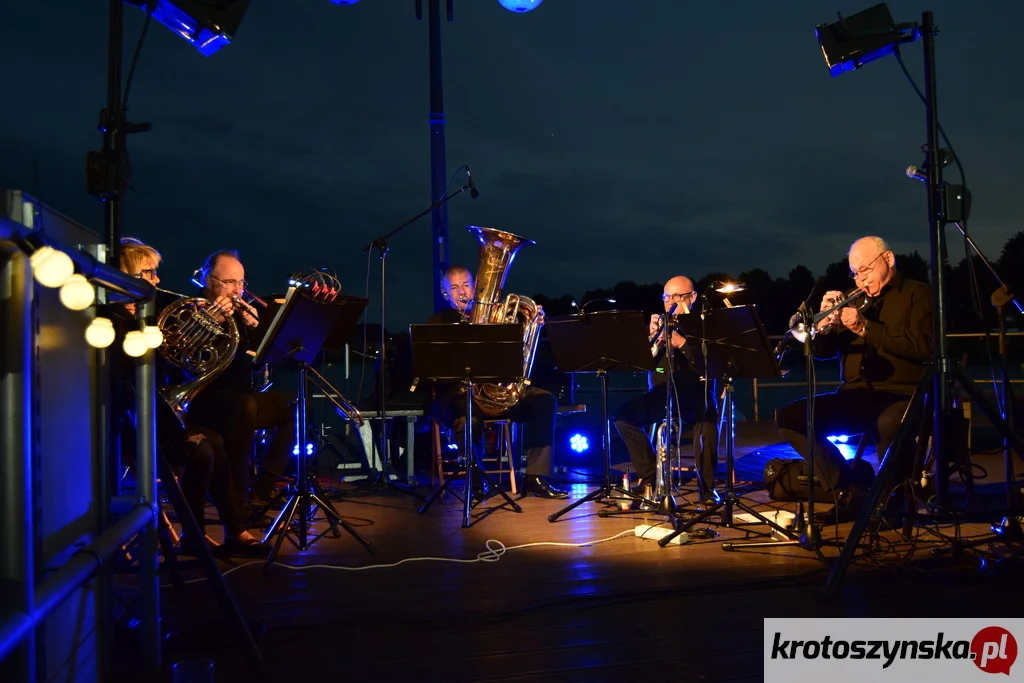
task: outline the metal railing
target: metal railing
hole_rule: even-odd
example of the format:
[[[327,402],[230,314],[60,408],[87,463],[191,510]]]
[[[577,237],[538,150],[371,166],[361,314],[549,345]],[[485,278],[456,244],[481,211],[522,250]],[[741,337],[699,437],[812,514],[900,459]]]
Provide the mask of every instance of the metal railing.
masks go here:
[[[762,389],[774,389],[785,388],[789,389],[801,386],[803,383],[771,381],[767,382],[753,379],[751,389],[753,401],[752,416],[754,421],[760,421],[760,394]],[[988,334],[981,332],[975,333],[950,333],[945,336],[949,338],[978,339],[989,337],[993,340],[999,339],[995,333]],[[841,382],[834,380],[816,381],[814,385],[821,387],[838,386]],[[1007,332],[1006,337],[1024,337],[1024,332]],[[1024,379],[1010,379],[1010,384],[1024,384]],[[768,336],[771,341],[777,341],[782,339],[781,335]]]
[[[6,604],[0,619],[0,662],[16,656],[10,663],[21,681],[32,682],[37,676],[36,627],[87,583],[128,540],[137,534],[140,539],[140,599],[144,654],[148,664],[160,666],[156,456],[155,417],[155,351],[150,350],[136,360],[136,391],[138,493],[133,499],[116,501],[129,508],[116,523],[96,535],[88,546],[77,550],[66,564],[37,583],[39,573],[32,548],[36,542],[33,459],[35,426],[31,407],[37,399],[33,379],[37,371],[34,313],[34,283],[29,254],[45,244],[69,255],[79,271],[96,286],[125,295],[135,302],[151,302],[154,291],[150,284],[104,264],[91,255],[57,243],[6,215],[0,215],[0,249],[6,257],[5,277],[0,278],[3,300],[4,352],[9,362],[0,381],[0,402],[4,424],[0,471],[3,495],[0,546],[0,580],[4,585]],[[105,473],[107,453],[99,452],[95,456],[103,461],[99,476]],[[38,208],[26,202],[25,213]]]

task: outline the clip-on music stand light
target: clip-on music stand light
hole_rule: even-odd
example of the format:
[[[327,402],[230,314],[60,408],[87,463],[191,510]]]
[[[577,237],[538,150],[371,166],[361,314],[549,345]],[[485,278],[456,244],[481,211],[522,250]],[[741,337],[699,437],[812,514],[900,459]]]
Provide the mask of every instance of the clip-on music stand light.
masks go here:
[[[280,532],[266,563],[267,569],[272,564],[289,529],[293,518],[297,517],[298,527],[296,547],[304,551],[325,534],[340,525],[373,555],[374,547],[341,517],[325,497],[311,490],[306,468],[308,456],[306,452],[309,363],[313,361],[325,340],[334,328],[337,320],[347,308],[309,298],[302,290],[292,287],[287,293],[284,304],[279,308],[258,349],[254,360],[255,364],[291,362],[298,363],[298,385],[296,411],[297,490],[288,500],[272,524],[262,542],[267,542],[274,533]],[[320,507],[329,521],[329,529],[309,541],[308,536],[309,512],[311,504]]]
[[[521,378],[523,370],[523,326],[517,323],[501,324],[473,324],[462,322],[453,324],[410,324],[413,369],[415,378],[428,378],[434,381],[459,381],[466,397],[466,421],[463,432],[463,456],[465,460],[465,487],[463,505],[463,528],[468,528],[474,477],[493,484],[479,465],[473,446],[473,385],[481,383],[506,383]],[[425,502],[418,512],[424,513],[461,472],[456,469]],[[510,498],[506,492],[494,486],[515,512],[522,512],[522,508]]]
[[[605,470],[604,485],[549,516],[548,520],[553,523],[568,512],[585,503],[593,501],[599,502],[610,498],[644,500],[621,486],[614,485],[611,474],[611,430],[608,406],[608,372],[616,371],[629,372],[653,370],[654,366],[648,339],[648,324],[641,311],[604,311],[546,319],[545,327],[558,370],[565,373],[595,373],[601,382],[602,417],[604,426],[602,433]]]
[[[703,367],[696,368],[706,378],[722,378],[725,388],[725,400],[723,406],[726,418],[726,494],[717,502],[683,523],[676,523],[673,532],[657,542],[663,548],[680,534],[711,517],[724,507],[720,525],[733,528],[733,508],[737,507],[760,521],[749,524],[766,524],[789,538],[793,538],[790,531],[778,525],[742,501],[736,494],[734,488],[734,380],[742,378],[753,379],[780,378],[781,374],[773,350],[754,305],[728,308],[706,310],[702,315],[680,316],[677,329],[686,337],[688,344],[699,344],[701,353],[694,359],[698,365],[703,361]]]

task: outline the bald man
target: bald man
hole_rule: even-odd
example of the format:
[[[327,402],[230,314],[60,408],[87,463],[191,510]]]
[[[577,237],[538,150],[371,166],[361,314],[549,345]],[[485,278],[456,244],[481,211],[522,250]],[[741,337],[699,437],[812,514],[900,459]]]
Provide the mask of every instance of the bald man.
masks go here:
[[[658,339],[660,347],[655,359],[656,371],[649,373],[648,392],[627,401],[616,412],[613,418],[615,426],[626,446],[635,471],[641,480],[635,491],[642,494],[647,486],[654,486],[656,479],[656,454],[644,428],[665,419],[666,387],[670,361],[672,370],[674,402],[683,422],[693,426],[695,461],[698,477],[701,500],[712,503],[715,499],[714,480],[718,459],[717,405],[714,396],[694,369],[694,351],[679,332],[671,330],[671,359],[662,338]],[[698,298],[692,279],[684,276],[676,276],[666,281],[662,297],[665,313],[676,306],[675,315],[691,313]],[[659,315],[652,315],[649,330],[650,335],[657,333],[661,322]]]
[[[851,280],[871,298],[871,305],[863,312],[849,306],[838,310],[818,325],[833,324],[829,331],[814,337],[813,354],[818,359],[841,358],[841,384],[838,391],[814,397],[815,470],[821,484],[835,493],[837,503],[834,510],[816,517],[823,523],[841,523],[855,519],[868,493],[871,479],[858,479],[838,448],[825,438],[833,434],[873,434],[879,458],[888,448],[899,427],[904,411],[933,354],[932,297],[929,284],[904,278],[896,268],[895,255],[882,237],[870,236],[856,240],[848,251]],[[781,408],[777,417],[779,432],[803,458],[809,454],[805,398]],[[895,458],[890,481],[897,484],[908,478],[913,464],[912,453],[901,453]],[[829,291],[824,295],[820,310],[825,310],[844,298],[842,291]]]

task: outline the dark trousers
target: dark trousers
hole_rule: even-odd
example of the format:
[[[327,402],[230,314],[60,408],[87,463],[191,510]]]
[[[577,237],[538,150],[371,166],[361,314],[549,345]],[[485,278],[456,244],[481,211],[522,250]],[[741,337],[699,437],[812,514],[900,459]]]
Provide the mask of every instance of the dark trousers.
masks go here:
[[[625,402],[616,412],[612,419],[617,430],[624,442],[637,475],[647,483],[653,483],[656,475],[656,456],[651,442],[644,429],[665,419],[666,398],[665,387],[661,386]],[[677,416],[685,423],[692,425],[694,433],[694,457],[702,493],[706,493],[713,485],[718,458],[717,406],[713,396],[708,395],[706,405],[703,391],[681,391],[675,403]]]
[[[553,465],[552,454],[557,398],[548,391],[533,387],[528,387],[522,399],[508,411],[497,415],[484,415],[474,406],[472,433],[475,456],[478,462],[482,454],[483,423],[485,419],[507,419],[525,426],[523,441],[527,456],[526,474],[544,476],[551,474]],[[440,423],[453,431],[456,443],[463,445],[466,410],[466,397],[456,388],[441,391],[431,404],[431,416]]]
[[[281,392],[248,393],[233,391],[202,392],[193,402],[188,411],[189,428],[205,427],[221,433],[232,473],[232,479],[240,500],[247,500],[246,491],[249,487],[248,463],[253,454],[256,430],[275,429],[259,467],[259,475],[252,485],[253,496],[265,499],[272,491],[277,480],[285,474],[296,442],[295,396]]]
[[[815,473],[825,488],[841,492],[847,491],[852,483],[863,486],[863,482],[853,482],[853,472],[839,449],[825,438],[830,435],[843,434],[870,434],[874,436],[876,449],[881,460],[897,432],[910,399],[908,395],[865,389],[841,389],[835,393],[821,394],[815,397],[813,418],[815,450]],[[801,457],[807,459],[809,452],[807,433],[807,399],[800,399],[785,406],[777,414],[777,425],[780,433]],[[904,451],[896,455],[891,471],[891,481],[898,482],[907,478],[913,466],[914,439],[906,439]]]
[[[196,427],[188,434],[181,450],[180,475],[180,486],[186,502],[202,530],[205,526],[205,510],[207,494],[214,504],[227,536],[236,536],[245,529],[239,500],[232,484],[232,473],[227,465],[229,460],[221,435],[206,428]]]

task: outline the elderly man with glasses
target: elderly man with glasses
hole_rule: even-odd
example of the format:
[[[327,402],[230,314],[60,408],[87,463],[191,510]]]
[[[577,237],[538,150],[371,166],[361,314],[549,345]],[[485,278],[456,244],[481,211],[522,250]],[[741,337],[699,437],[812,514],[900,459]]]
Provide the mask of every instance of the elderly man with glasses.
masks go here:
[[[709,503],[715,500],[714,479],[718,458],[717,405],[713,394],[694,368],[694,352],[679,332],[671,330],[671,358],[662,339],[658,337],[654,371],[648,374],[648,392],[625,402],[616,412],[613,418],[616,429],[625,444],[634,468],[640,480],[633,492],[644,494],[647,487],[653,488],[656,475],[656,456],[645,428],[665,419],[666,391],[674,391],[675,418],[693,426],[695,460],[701,499]],[[665,283],[662,297],[665,313],[675,308],[675,314],[690,314],[698,298],[693,281],[684,276],[675,276]],[[662,316],[652,314],[649,331],[652,336],[658,332]]]
[[[897,271],[894,254],[882,237],[868,236],[855,241],[848,252],[851,279],[870,297],[870,305],[862,311],[847,305],[820,322],[819,328],[828,324],[828,332],[815,336],[812,348],[817,359],[840,358],[841,384],[836,392],[815,396],[813,415],[816,475],[823,486],[835,492],[836,509],[819,516],[819,523],[840,523],[855,519],[867,495],[871,477],[859,479],[836,446],[825,437],[836,434],[872,434],[880,459],[894,438],[908,404],[933,352],[932,296],[929,284],[905,278]],[[806,398],[783,407],[776,416],[779,432],[806,460],[810,447],[807,436]],[[896,454],[890,482],[900,483],[910,476],[913,463],[910,453]],[[832,291],[825,293],[820,310],[826,310],[845,298],[842,292]]]
[[[245,270],[236,251],[212,252],[198,272],[198,282],[202,285],[201,296],[218,304],[234,316],[240,339],[239,349],[230,365],[207,385],[193,401],[188,414],[189,421],[222,433],[231,463],[240,463],[240,469],[232,474],[240,498],[244,501],[250,473],[245,466],[254,451],[256,430],[274,430],[260,466],[260,471],[249,489],[249,503],[258,512],[282,501],[283,495],[276,488],[277,481],[285,474],[296,441],[295,394],[253,391],[253,378],[257,370],[252,361],[261,339],[256,311],[239,302],[246,285]]]

